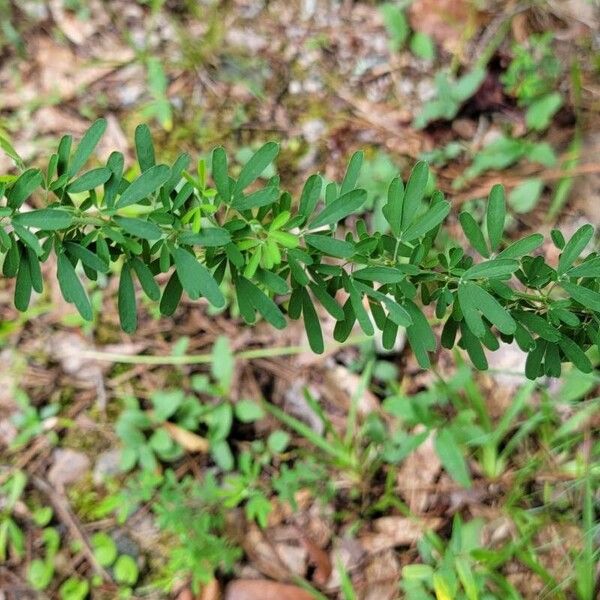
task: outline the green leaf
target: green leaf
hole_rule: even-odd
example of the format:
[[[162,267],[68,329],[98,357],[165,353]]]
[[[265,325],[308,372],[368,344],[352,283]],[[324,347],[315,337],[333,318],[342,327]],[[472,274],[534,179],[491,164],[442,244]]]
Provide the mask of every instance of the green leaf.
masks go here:
[[[466,488],[472,488],[472,483],[468,467],[460,447],[456,441],[451,431],[447,428],[442,428],[435,434],[434,445],[437,454],[442,464],[447,472],[457,483]]]
[[[137,311],[135,291],[131,274],[131,268],[129,264],[125,263],[121,270],[118,293],[118,309],[121,327],[126,333],[133,333],[137,328]]]
[[[11,245],[9,249],[5,254],[2,266],[2,272],[5,277],[10,278],[14,277],[17,273],[20,261],[19,243],[11,239]]]
[[[398,283],[406,278],[406,273],[397,268],[381,266],[375,266],[371,267],[366,267],[354,272],[352,275],[355,279],[360,279],[380,283]]]
[[[436,53],[435,45],[432,38],[428,35],[422,32],[417,31],[412,36],[410,40],[410,51],[416,56],[424,60],[431,61],[435,59]]]
[[[566,273],[569,277],[600,277],[600,257],[596,257],[585,261],[579,265],[575,267],[570,268]]]
[[[251,423],[264,418],[265,414],[263,409],[260,404],[252,400],[244,399],[237,401],[234,405],[234,409],[236,417],[238,420],[244,423]]]
[[[492,295],[481,287],[472,283],[466,282],[459,285],[458,290],[458,294],[465,319],[471,330],[476,336],[480,338],[484,337],[486,331],[480,319],[474,318],[478,311],[480,312],[503,333],[510,335],[515,333],[516,329],[516,323],[512,317]]]
[[[145,294],[152,300],[157,301],[160,299],[160,289],[154,278],[151,270],[138,258],[135,257],[131,259],[131,265],[133,268]]]
[[[83,174],[68,185],[67,190],[70,193],[78,193],[87,191],[95,188],[103,184],[108,181],[112,174],[112,171],[106,167],[102,167],[93,169]]]
[[[0,147],[9,157],[14,162],[15,166],[21,170],[25,169],[24,163],[22,159],[18,153],[9,140],[5,136],[0,134]]]
[[[564,274],[573,264],[579,257],[582,252],[591,240],[594,234],[594,227],[590,224],[585,224],[577,230],[566,244],[560,256],[557,271],[559,275]]]
[[[530,212],[537,204],[544,186],[543,180],[538,178],[528,178],[515,187],[510,193],[508,201],[513,211],[520,214]]]
[[[135,140],[136,154],[142,173],[155,165],[155,153],[150,130],[146,124],[139,124],[136,129],[134,136]]]
[[[124,166],[124,158],[122,153],[118,152],[112,152],[107,161],[107,166],[111,171],[111,176],[104,187],[104,202],[109,209],[113,209],[114,202],[121,183]]]
[[[549,126],[552,118],[562,105],[563,101],[562,95],[558,92],[552,92],[541,97],[533,101],[527,109],[525,116],[525,121],[528,128],[538,131],[543,131]]]
[[[124,554],[119,556],[114,566],[114,574],[115,580],[119,583],[132,586],[136,583],[139,575],[139,571],[135,560],[129,555]]]
[[[181,283],[177,274],[177,272],[174,272],[167,283],[163,291],[159,308],[162,315],[171,316],[175,311],[180,301],[183,290]]]
[[[29,262],[23,255],[20,260],[16,277],[14,296],[14,302],[16,309],[22,312],[27,310],[30,303],[32,288],[31,276],[29,266]]]
[[[328,294],[325,287],[311,282],[309,285],[311,290],[316,298],[330,315],[337,320],[344,320],[344,313],[342,308],[333,297]]]
[[[26,248],[27,259],[29,266],[29,272],[32,286],[35,291],[42,294],[43,288],[43,281],[40,264],[38,257],[34,251],[29,247]]]
[[[486,216],[487,232],[491,250],[496,252],[502,241],[506,217],[506,205],[504,188],[501,184],[497,184],[492,187],[489,195]]]
[[[519,311],[514,311],[513,316],[529,330],[544,339],[550,342],[558,342],[561,336],[560,332],[556,329],[543,317],[531,312]]]
[[[197,245],[205,247],[217,247],[224,246],[231,241],[231,234],[225,229],[218,227],[205,227],[198,232],[188,231],[184,231],[179,234],[177,239],[181,244],[188,245]]]
[[[39,169],[28,169],[21,174],[12,185],[6,194],[9,207],[16,209],[20,208],[26,199],[29,198],[34,191],[43,184],[43,175]]]
[[[306,234],[304,240],[311,246],[322,252],[326,255],[342,258],[350,258],[354,253],[354,244],[350,242],[336,239],[328,235],[312,234]]]
[[[244,277],[240,277],[237,282],[238,292],[245,296],[251,305],[272,325],[278,329],[284,329],[286,325],[286,321],[284,316],[275,302],[267,296],[254,284]]]
[[[215,279],[205,266],[200,263],[196,257],[189,252],[181,248],[175,248],[172,253],[175,263],[178,277],[184,289],[191,299],[197,299],[202,295],[215,307],[220,308],[225,305],[225,299]]]
[[[115,216],[113,219],[115,223],[127,233],[135,237],[152,241],[162,237],[162,231],[160,227],[154,223],[143,219]]]
[[[413,168],[407,183],[404,195],[402,221],[402,229],[406,230],[412,223],[421,206],[429,176],[429,169],[426,162],[420,161]]]
[[[592,364],[586,354],[577,343],[566,336],[563,336],[558,344],[569,361],[571,361],[582,373],[591,373],[593,369]]]
[[[384,216],[390,226],[392,232],[396,238],[400,237],[402,224],[402,218],[404,195],[404,186],[402,180],[396,176],[391,182],[388,189],[387,199],[387,203],[382,210]]]
[[[425,214],[418,218],[407,228],[402,237],[403,241],[409,242],[421,237],[439,225],[446,217],[450,211],[450,202],[442,201],[434,204],[429,208]]]
[[[72,214],[64,210],[57,208],[46,208],[20,213],[13,218],[13,221],[24,227],[35,227],[46,231],[66,229],[70,226],[73,220]]]
[[[354,189],[355,189],[360,174],[360,170],[363,162],[364,154],[361,150],[353,154],[347,168],[340,190],[340,195],[342,195]]]
[[[108,567],[112,565],[117,558],[118,552],[116,544],[112,538],[107,534],[103,532],[98,532],[91,536],[90,541],[94,552],[94,556],[100,565],[104,567]]]
[[[289,443],[290,439],[290,435],[286,432],[281,430],[274,430],[269,436],[267,440],[267,445],[269,449],[273,453],[278,454],[283,452],[287,447]]]
[[[41,256],[43,252],[38,239],[36,235],[31,232],[27,229],[23,227],[17,222],[14,219],[12,224],[14,231],[18,238],[28,246],[35,252],[37,256]]]
[[[408,300],[403,304],[410,316],[412,323],[406,330],[409,343],[421,368],[429,368],[431,363],[427,352],[435,351],[436,343],[436,338],[427,319],[423,313],[414,302]]]
[[[151,194],[155,192],[166,182],[169,177],[170,171],[169,167],[165,165],[155,165],[144,172],[135,180],[133,181],[121,195],[116,205],[117,210],[137,203]]]
[[[107,122],[105,119],[101,118],[96,120],[86,132],[79,143],[71,160],[68,171],[69,178],[73,177],[83,166],[89,158],[106,130]]]
[[[316,217],[311,223],[310,228],[312,229],[328,225],[333,225],[349,215],[358,211],[366,201],[367,197],[366,191],[361,189],[355,189],[337,198],[327,205]]]
[[[569,295],[572,299],[595,312],[600,312],[600,293],[594,291],[582,286],[566,281],[559,284]]]
[[[277,156],[279,152],[279,145],[274,142],[268,142],[261,147],[249,160],[242,169],[233,190],[234,196],[241,192],[256,180],[263,172],[274,160]]]
[[[399,51],[404,45],[410,32],[410,28],[403,10],[392,2],[383,4],[379,7],[390,41],[390,46],[393,51]]]
[[[322,188],[322,178],[317,174],[312,174],[307,180],[303,188],[300,199],[298,212],[306,218],[307,218],[313,213],[320,196]]]
[[[95,254],[86,247],[74,242],[65,242],[64,247],[70,255],[79,260],[85,265],[93,270],[104,273],[109,273],[109,266]]]
[[[218,147],[213,150],[212,159],[212,174],[215,185],[221,199],[228,205],[231,199],[230,182],[228,172],[228,165],[227,156],[224,149],[222,147]]]
[[[519,267],[519,263],[515,260],[502,258],[498,258],[473,265],[463,273],[463,279],[491,278],[495,279],[502,278],[512,275]]]
[[[307,291],[303,289],[303,309],[302,309],[306,333],[309,341],[310,346],[313,352],[320,354],[324,352],[324,345],[322,332],[320,322],[318,316],[311,299]]]
[[[504,250],[497,255],[497,259],[516,259],[531,253],[543,244],[544,238],[542,234],[536,233],[537,234],[532,234],[511,244]]]
[[[72,264],[64,253],[58,253],[57,276],[62,295],[67,302],[74,304],[81,315],[85,320],[90,321],[93,319],[92,307],[84,287],[76,273]]]
[[[459,216],[459,220],[464,233],[473,248],[482,256],[486,258],[490,256],[483,234],[479,226],[471,214],[467,212],[461,212]]]
[[[280,193],[278,187],[274,186],[268,186],[253,193],[247,196],[241,196],[235,199],[231,206],[237,210],[242,211],[270,205],[277,201]]]

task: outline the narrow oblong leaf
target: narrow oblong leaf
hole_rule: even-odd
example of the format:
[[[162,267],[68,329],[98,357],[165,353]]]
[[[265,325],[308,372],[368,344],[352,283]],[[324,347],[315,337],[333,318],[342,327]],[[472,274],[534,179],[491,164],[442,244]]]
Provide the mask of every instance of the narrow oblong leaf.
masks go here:
[[[72,242],[65,242],[64,247],[70,255],[79,260],[88,267],[98,272],[107,273],[109,272],[109,265],[93,252],[78,243]]]
[[[218,227],[207,227],[202,229],[198,232],[188,231],[181,232],[178,236],[179,242],[185,245],[197,245],[207,247],[215,247],[224,246],[231,241],[231,234],[225,229]]]
[[[113,208],[115,198],[116,198],[122,178],[124,166],[124,157],[122,153],[118,152],[112,152],[107,161],[107,168],[109,168],[111,172],[111,176],[104,186],[104,202],[109,209]]]
[[[278,329],[283,329],[286,325],[285,317],[275,302],[266,295],[254,284],[244,277],[240,277],[237,282],[237,287],[241,295],[245,295],[250,304],[272,325]]]
[[[584,262],[577,266],[569,269],[566,274],[570,277],[600,277],[600,256],[592,259],[584,261]]]
[[[349,162],[340,190],[340,196],[354,189],[358,180],[360,174],[360,170],[363,162],[364,154],[362,151],[357,151],[352,156]]]
[[[145,124],[141,124],[136,127],[134,136],[137,159],[141,170],[143,172],[155,165],[155,153],[152,139],[149,127]]]
[[[83,166],[87,161],[93,152],[105,131],[107,126],[107,121],[103,117],[95,121],[92,125],[85,133],[78,145],[71,159],[68,170],[68,176],[73,177]]]
[[[236,198],[232,204],[232,207],[240,211],[263,207],[264,206],[268,206],[276,202],[279,196],[279,189],[274,186],[269,186],[252,193],[247,196],[243,196]]]
[[[137,328],[137,311],[135,291],[131,274],[131,266],[126,262],[121,269],[118,292],[118,309],[121,326],[126,333],[133,333]]]
[[[143,219],[115,216],[113,221],[127,233],[133,236],[152,241],[162,237],[162,231],[160,227],[154,223]]]
[[[486,216],[487,232],[491,250],[496,251],[502,241],[506,217],[506,204],[504,188],[501,184],[497,184],[492,187],[489,195]]]
[[[382,209],[383,214],[390,227],[392,232],[396,238],[400,237],[402,226],[402,218],[404,195],[404,186],[402,181],[399,177],[395,177],[391,182],[388,189],[387,199],[387,203]]]
[[[481,287],[475,284],[468,282],[459,285],[459,298],[462,308],[464,299],[468,297],[473,309],[479,311],[493,324],[503,333],[510,335],[516,331],[516,322],[508,312],[491,294]],[[473,311],[465,312],[463,306],[463,313],[469,325],[468,317]],[[470,327],[477,337],[483,337],[485,333],[480,331],[481,335]]]
[[[43,253],[39,240],[36,235],[24,227],[19,224],[15,219],[12,223],[14,232],[21,241],[28,246],[35,252],[37,256],[41,256]]]
[[[413,221],[420,208],[426,188],[429,175],[429,169],[426,162],[420,160],[413,168],[409,177],[404,195],[402,219],[402,229],[405,230]]]
[[[594,232],[594,227],[590,224],[585,224],[577,230],[566,244],[559,258],[557,273],[560,275],[564,274],[573,264],[579,257],[581,253],[592,239]]]
[[[139,258],[135,257],[131,261],[131,265],[133,268],[145,294],[153,301],[158,301],[160,298],[160,289],[154,278],[151,270]]]
[[[511,275],[519,268],[519,263],[515,260],[501,258],[503,259],[495,259],[480,263],[474,265],[465,271],[463,275],[463,279],[492,278],[503,278]]]
[[[57,276],[62,295],[66,301],[74,304],[82,317],[87,321],[91,321],[93,317],[92,308],[88,297],[83,285],[70,261],[64,253],[58,253]]]
[[[305,237],[305,241],[311,246],[323,252],[324,254],[340,258],[348,258],[354,254],[354,244],[350,242],[336,239],[327,235],[307,234]]]
[[[569,295],[574,300],[586,307],[596,312],[600,312],[600,293],[594,291],[588,288],[566,281],[559,284]]]
[[[531,253],[543,244],[544,238],[542,234],[536,234],[532,234],[522,239],[515,241],[497,255],[497,259],[517,259],[522,257]]]
[[[48,231],[55,230],[60,230],[68,228],[72,223],[73,219],[73,215],[65,210],[58,208],[46,208],[44,209],[39,209],[23,213],[20,213],[13,218],[13,222],[25,227],[33,227]]]
[[[322,179],[319,174],[314,174],[309,177],[304,185],[301,195],[298,210],[300,214],[307,218],[313,213],[320,196],[322,188]]]
[[[233,191],[234,195],[242,191],[257,179],[263,172],[274,160],[277,156],[279,152],[279,145],[274,142],[267,142],[256,152],[244,166],[241,171]]]
[[[31,297],[32,289],[31,274],[30,276],[29,262],[26,257],[22,256],[17,270],[14,295],[14,304],[17,309],[22,312],[26,311],[29,305]]]
[[[315,228],[327,225],[331,225],[336,223],[359,210],[367,199],[367,194],[365,190],[355,189],[337,198],[327,205],[316,217],[311,224],[311,228]]]
[[[375,266],[371,267],[365,267],[353,273],[353,278],[380,283],[398,283],[406,278],[406,272],[399,268],[380,266]]]
[[[585,353],[578,344],[567,336],[563,336],[558,344],[569,361],[571,361],[582,373],[589,373],[593,371],[592,363]]]
[[[16,209],[20,208],[26,199],[30,197],[35,190],[43,184],[43,177],[42,172],[38,169],[33,168],[25,171],[20,175],[12,185],[6,194],[9,207]]]
[[[135,204],[155,192],[166,182],[169,177],[170,171],[169,167],[165,165],[155,165],[140,175],[137,179],[133,181],[121,195],[115,207],[119,209]]]
[[[323,286],[311,282],[309,286],[314,295],[329,314],[336,320],[344,320],[344,312],[342,308],[334,298],[330,296]]]
[[[230,183],[228,172],[228,165],[227,156],[224,149],[221,147],[217,147],[213,150],[212,157],[212,175],[218,193],[222,200],[227,204],[229,203],[231,198]]]
[[[184,289],[191,299],[197,299],[201,296],[205,297],[213,306],[220,308],[225,305],[225,299],[215,279],[205,266],[200,263],[196,257],[189,252],[181,248],[175,248],[172,254],[174,259],[178,277]]]
[[[322,332],[320,322],[316,311],[309,294],[304,289],[303,292],[302,311],[306,333],[309,341],[310,346],[313,352],[320,354],[324,352],[324,345]]]
[[[93,169],[83,174],[68,185],[67,190],[70,193],[78,193],[87,191],[93,189],[102,185],[108,181],[112,174],[112,171],[106,167],[98,167],[100,168]]]
[[[436,227],[446,218],[450,211],[450,203],[446,201],[442,201],[434,204],[427,210],[427,212],[418,218],[407,228],[402,237],[403,241],[408,242],[423,236]]]
[[[177,272],[173,272],[163,291],[159,308],[162,315],[167,316],[171,316],[175,311],[180,301],[182,295],[183,289],[180,281]]]
[[[477,252],[482,256],[489,259],[490,254],[487,247],[483,234],[479,226],[471,214],[467,212],[461,212],[459,216],[459,220],[464,233],[470,243]]]

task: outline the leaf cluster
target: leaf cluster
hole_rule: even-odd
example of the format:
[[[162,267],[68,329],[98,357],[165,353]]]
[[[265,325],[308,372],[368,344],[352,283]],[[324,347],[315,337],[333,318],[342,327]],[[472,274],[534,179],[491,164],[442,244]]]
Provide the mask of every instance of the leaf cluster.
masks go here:
[[[183,152],[171,165],[158,163],[148,127],[140,125],[134,135],[140,174],[134,178],[125,176],[123,155],[114,151],[103,166],[84,170],[104,132],[107,121],[98,119],[73,150],[71,136],[63,137],[45,169],[31,168],[0,178],[0,252],[4,277],[16,278],[14,302],[19,310],[27,310],[33,292],[43,292],[42,264],[55,254],[59,286],[66,301],[74,304],[84,319],[92,319],[92,308],[82,276],[95,281],[119,269],[118,305],[121,324],[126,333],[137,329],[137,282],[148,299],[159,302],[162,315],[173,315],[184,293],[192,300],[203,298],[218,310],[229,304],[220,283],[228,281],[243,321],[251,325],[260,317],[281,330],[288,319],[303,319],[312,350],[324,351],[318,305],[336,320],[334,339],[343,342],[357,323],[367,336],[380,330],[384,347],[391,348],[402,327],[420,365],[428,369],[436,344],[430,313],[443,323],[442,346],[464,348],[477,368],[487,368],[485,352],[514,341],[527,353],[527,376],[560,376],[562,362],[571,362],[585,372],[592,368],[585,351],[600,340],[600,255],[586,250],[594,235],[592,225],[584,225],[568,241],[556,230],[551,237],[561,254],[557,265],[549,265],[538,251],[545,239],[537,233],[507,244],[504,239],[506,211],[503,187],[495,185],[489,196],[484,223],[479,223],[467,212],[459,216],[469,247],[450,242],[441,246],[437,240],[451,207],[440,191],[426,194],[429,171],[425,162],[416,163],[406,183],[399,176],[391,180],[383,213],[386,225],[372,232],[364,220],[352,218],[366,203],[367,192],[357,186],[363,153],[353,155],[342,182],[325,184],[319,174],[309,176],[296,203],[274,175],[266,181],[260,178],[277,156],[280,147],[272,141],[262,146],[234,176],[223,147],[212,151],[212,187],[208,181],[205,162],[199,161],[196,173],[189,173],[190,157]],[[25,203],[33,197],[44,206],[30,211]]]

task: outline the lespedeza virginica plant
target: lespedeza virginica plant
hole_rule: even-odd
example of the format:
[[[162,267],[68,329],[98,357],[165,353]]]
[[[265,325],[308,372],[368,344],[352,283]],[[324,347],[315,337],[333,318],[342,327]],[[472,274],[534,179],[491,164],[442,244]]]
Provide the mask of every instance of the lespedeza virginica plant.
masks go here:
[[[534,254],[545,239],[538,232],[506,245],[503,236],[506,214],[503,187],[496,185],[490,192],[483,228],[468,212],[460,214],[460,223],[471,247],[466,250],[455,243],[441,252],[436,246],[436,238],[452,206],[438,190],[425,199],[429,170],[424,162],[417,163],[405,185],[399,177],[392,180],[383,213],[390,230],[370,232],[363,218],[354,220],[352,229],[341,225],[347,217],[359,213],[368,196],[365,190],[356,188],[363,153],[353,155],[341,184],[327,184],[321,204],[322,180],[319,175],[310,175],[296,204],[276,176],[257,186],[260,176],[276,157],[280,148],[273,141],[263,145],[234,178],[229,172],[227,155],[220,146],[212,152],[212,188],[207,185],[204,163],[200,161],[197,178],[187,171],[191,158],[184,152],[171,165],[157,164],[149,129],[143,124],[136,129],[135,142],[141,174],[131,182],[123,176],[124,156],[114,151],[104,166],[81,172],[105,131],[106,121],[100,118],[92,125],[72,153],[72,136],[64,136],[45,169],[20,167],[20,174],[0,177],[0,253],[4,277],[16,278],[14,303],[21,312],[28,308],[32,292],[43,290],[40,264],[56,254],[58,283],[65,299],[75,305],[84,319],[92,319],[92,307],[77,269],[79,263],[89,280],[111,270],[111,263],[120,263],[118,305],[122,329],[133,333],[137,324],[135,277],[150,300],[159,301],[162,315],[172,315],[184,291],[192,300],[203,297],[216,308],[227,303],[219,284],[228,275],[244,322],[254,323],[257,312],[277,329],[286,327],[286,314],[293,319],[303,318],[312,350],[322,352],[324,344],[315,301],[337,320],[333,337],[342,342],[349,336],[356,321],[368,336],[380,329],[384,346],[392,348],[399,328],[406,328],[408,340],[421,367],[428,368],[437,340],[421,306],[434,305],[436,318],[444,322],[441,343],[445,348],[464,347],[477,369],[488,367],[483,347],[493,350],[514,340],[527,353],[526,376],[560,376],[562,362],[571,362],[584,372],[593,368],[585,352],[592,345],[600,346],[600,254],[585,251],[594,234],[592,225],[584,225],[567,242],[559,231],[552,232],[552,241],[562,251],[557,266],[548,265],[543,256]],[[24,211],[24,202],[33,197],[44,208]],[[154,277],[160,273],[171,273],[162,291]]]

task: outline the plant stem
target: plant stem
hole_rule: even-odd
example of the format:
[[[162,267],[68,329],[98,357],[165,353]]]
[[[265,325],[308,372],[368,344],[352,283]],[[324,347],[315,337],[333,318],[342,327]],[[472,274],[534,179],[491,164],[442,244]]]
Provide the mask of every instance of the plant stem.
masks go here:
[[[209,353],[177,356],[133,355],[92,350],[84,350],[80,354],[86,358],[100,361],[125,364],[168,365],[209,364],[213,361],[213,355]],[[310,351],[308,347],[298,345],[247,350],[234,354],[234,359],[249,360],[294,355]],[[360,344],[371,339],[368,335],[349,337],[344,343],[332,343],[326,346],[325,353],[331,352],[340,348]]]

